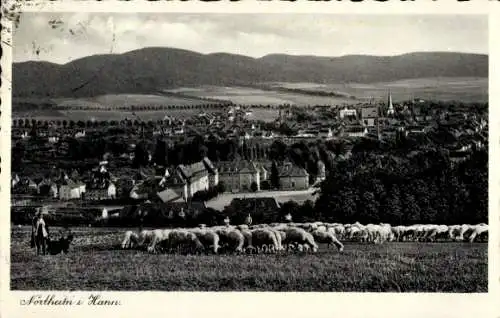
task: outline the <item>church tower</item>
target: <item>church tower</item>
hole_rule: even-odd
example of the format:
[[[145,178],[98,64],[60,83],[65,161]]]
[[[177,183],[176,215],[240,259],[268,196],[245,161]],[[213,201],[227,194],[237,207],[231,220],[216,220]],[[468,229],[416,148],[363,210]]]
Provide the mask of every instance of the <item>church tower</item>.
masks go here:
[[[392,102],[392,97],[389,89],[388,96],[388,100],[387,105],[388,109],[387,111],[387,115],[394,115],[394,108]]]

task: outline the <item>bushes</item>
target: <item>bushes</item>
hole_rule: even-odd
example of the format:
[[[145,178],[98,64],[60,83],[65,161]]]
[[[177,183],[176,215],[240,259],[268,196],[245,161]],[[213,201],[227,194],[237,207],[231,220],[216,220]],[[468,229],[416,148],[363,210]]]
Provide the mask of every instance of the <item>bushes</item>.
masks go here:
[[[271,188],[271,186],[268,180],[263,180],[265,181],[262,181],[260,186],[261,190],[270,190]]]
[[[256,192],[258,190],[258,186],[256,182],[252,182],[250,187],[251,189],[251,191]]]
[[[192,201],[208,201],[218,196],[220,188],[218,187],[214,187],[207,190],[202,190],[197,192],[193,194]]]

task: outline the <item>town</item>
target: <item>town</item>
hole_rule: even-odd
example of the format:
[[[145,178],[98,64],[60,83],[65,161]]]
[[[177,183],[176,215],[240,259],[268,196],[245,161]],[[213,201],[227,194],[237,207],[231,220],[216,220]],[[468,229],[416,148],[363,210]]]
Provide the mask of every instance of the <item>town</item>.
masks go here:
[[[145,225],[216,223],[229,216],[236,222],[251,214],[260,221],[277,221],[294,206],[297,217],[304,218],[304,214],[296,211],[301,204],[319,209],[318,200],[324,180],[343,164],[354,161],[359,163],[360,154],[366,154],[381,167],[391,157],[407,157],[435,147],[444,153],[450,167],[466,162],[475,154],[487,151],[487,104],[466,104],[453,102],[438,102],[416,99],[393,103],[390,90],[385,101],[332,106],[300,107],[289,105],[239,105],[228,103],[200,105],[197,115],[177,119],[165,108],[165,116],[156,120],[141,120],[141,112],[153,108],[146,106],[132,106],[134,119],[101,121],[45,120],[33,118],[14,118],[12,129],[12,222],[26,223],[37,209],[51,210],[57,224],[122,225],[136,225],[139,214],[148,209]],[[276,109],[277,117],[272,121],[251,120],[249,114],[268,108]]]

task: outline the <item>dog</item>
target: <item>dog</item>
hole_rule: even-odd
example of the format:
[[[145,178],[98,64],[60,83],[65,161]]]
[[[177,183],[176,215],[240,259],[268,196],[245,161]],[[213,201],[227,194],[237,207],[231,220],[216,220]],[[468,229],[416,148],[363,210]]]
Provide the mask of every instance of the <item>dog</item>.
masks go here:
[[[53,241],[49,239],[48,242],[48,251],[50,255],[56,255],[62,252],[62,253],[67,254],[69,251],[69,246],[73,239],[73,236],[74,235],[70,234],[66,237],[62,237],[58,239],[60,240],[55,240]]]

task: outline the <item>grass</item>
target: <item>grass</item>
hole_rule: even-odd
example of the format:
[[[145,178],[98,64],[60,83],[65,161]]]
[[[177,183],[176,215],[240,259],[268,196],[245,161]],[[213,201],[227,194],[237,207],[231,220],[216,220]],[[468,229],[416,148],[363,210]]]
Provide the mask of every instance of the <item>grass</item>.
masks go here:
[[[83,228],[75,229],[75,243],[69,255],[45,256],[36,256],[34,251],[28,247],[29,227],[12,228],[11,241],[11,290],[125,290],[130,291],[147,290],[170,291],[304,291],[411,292],[486,292],[488,284],[487,277],[487,243],[390,243],[378,245],[347,243],[345,251],[341,254],[322,245],[318,254],[256,255],[151,255],[141,251],[121,250],[115,248],[124,230]]]
[[[488,78],[480,78],[458,77],[454,78],[444,77],[439,78],[422,78],[401,80],[392,82],[385,82],[365,84],[352,83],[340,84],[293,83],[272,83],[266,84],[270,87],[280,87],[292,89],[303,89],[313,91],[331,92],[355,96],[356,98],[361,99],[373,98],[376,100],[386,101],[389,88],[394,102],[405,101],[411,98],[420,98],[430,100],[439,100],[443,101],[456,100],[464,102],[488,102]]]
[[[267,90],[245,87],[229,87],[207,86],[196,88],[180,88],[167,91],[184,94],[186,97],[192,96],[231,101],[236,104],[247,105],[257,104],[270,105],[276,105],[289,104],[301,106],[328,105],[332,105],[346,103],[352,104],[358,102],[347,98],[336,98],[330,97],[314,96],[297,93],[286,92]]]
[[[106,95],[102,95],[90,98],[63,98],[54,100],[60,108],[76,106],[84,106],[100,108],[115,107],[128,107],[136,105],[161,106],[168,106],[173,105],[173,106],[196,105],[206,104],[208,102],[195,99],[170,96],[166,96],[151,94],[108,94]]]

